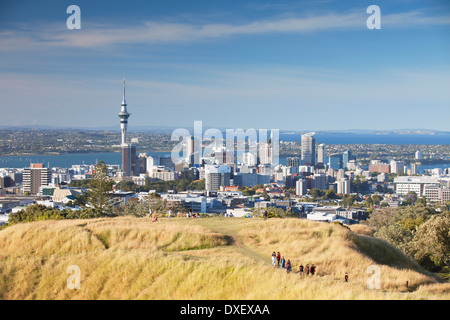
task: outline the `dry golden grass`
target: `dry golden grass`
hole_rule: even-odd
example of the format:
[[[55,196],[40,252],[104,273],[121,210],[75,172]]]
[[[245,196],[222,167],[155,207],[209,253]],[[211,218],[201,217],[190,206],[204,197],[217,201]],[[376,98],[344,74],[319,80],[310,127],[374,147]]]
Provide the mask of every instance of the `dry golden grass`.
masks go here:
[[[296,219],[283,219],[209,218],[196,219],[176,218],[161,218],[159,222],[152,222],[147,218],[120,217],[89,220],[46,221],[18,224],[0,231],[0,299],[197,299],[250,299],[254,300],[283,299],[448,299],[450,295],[449,283],[440,283],[438,279],[422,270],[398,251],[381,240],[359,235],[340,225],[319,223]],[[289,274],[271,266],[271,255],[272,251],[278,251],[293,263],[293,272]],[[77,265],[81,271],[81,289],[71,289],[67,288],[67,268],[71,265]],[[372,265],[380,266],[381,287],[378,291],[368,289],[365,281],[372,275],[367,273],[367,268]],[[297,274],[299,262],[318,265],[317,275],[303,279]],[[343,279],[345,272],[349,273],[350,281],[346,284]]]
[[[376,231],[367,225],[361,224],[354,224],[349,227],[351,231],[355,233],[356,234],[369,236],[373,236],[373,235],[375,232]]]

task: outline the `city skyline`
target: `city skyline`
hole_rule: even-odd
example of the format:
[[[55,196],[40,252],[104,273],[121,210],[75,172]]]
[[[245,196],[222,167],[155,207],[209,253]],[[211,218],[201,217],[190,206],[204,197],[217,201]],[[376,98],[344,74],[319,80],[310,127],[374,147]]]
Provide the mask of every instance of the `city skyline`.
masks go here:
[[[134,115],[132,127],[155,126],[190,127],[195,120],[202,120],[206,127],[231,128],[277,128],[284,130],[411,129],[416,128],[448,131],[450,68],[449,40],[450,6],[443,1],[398,1],[394,4],[387,1],[349,2],[323,1],[310,4],[304,1],[207,3],[203,1],[135,2],[110,5],[80,1],[75,2],[81,9],[81,30],[68,30],[66,26],[68,2],[55,3],[44,1],[38,4],[24,0],[20,6],[9,0],[1,4],[0,41],[0,90],[3,102],[2,115],[5,126],[117,127],[117,110],[120,106],[123,72],[127,73],[127,101]],[[373,4],[381,7],[381,30],[370,30],[366,27],[367,7]]]

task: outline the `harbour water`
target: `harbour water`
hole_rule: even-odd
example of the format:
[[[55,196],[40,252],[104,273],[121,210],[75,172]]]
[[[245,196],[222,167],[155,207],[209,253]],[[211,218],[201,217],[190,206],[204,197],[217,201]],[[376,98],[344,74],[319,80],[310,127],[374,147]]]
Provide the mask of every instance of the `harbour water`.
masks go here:
[[[450,133],[445,132],[436,134],[405,134],[385,133],[381,134],[371,133],[331,132],[319,132],[315,134],[316,142],[328,144],[384,144],[407,145],[446,145],[450,144]],[[116,165],[121,165],[121,152],[108,152],[106,153],[76,153],[57,155],[36,155],[14,156],[0,156],[0,168],[20,168],[29,167],[31,163],[43,163],[49,167],[61,167],[65,168],[80,164],[95,164],[101,160],[107,164]],[[301,133],[297,132],[291,133],[280,133],[280,141],[301,141]],[[446,168],[450,168],[450,160],[449,163],[432,165],[424,165],[421,169]],[[331,166],[335,169],[339,168],[338,157],[331,157]],[[170,152],[147,152],[148,155],[170,156]],[[280,157],[279,164],[286,164],[286,157]],[[146,151],[139,150],[138,153]]]
[[[29,167],[31,163],[42,163],[48,167],[55,167],[68,168],[74,165],[79,165],[84,164],[88,165],[95,164],[102,161],[110,165],[121,165],[121,153],[117,152],[112,152],[110,153],[80,153],[56,155],[35,155],[13,156],[0,156],[0,168],[22,168]],[[450,167],[450,162],[445,164],[425,165],[421,166],[423,170],[438,168],[445,169]],[[339,157],[333,156],[331,158],[331,166],[334,170],[339,168]],[[147,152],[148,155],[153,156],[170,157],[170,152]],[[279,157],[279,163],[285,165],[286,163],[286,157]]]

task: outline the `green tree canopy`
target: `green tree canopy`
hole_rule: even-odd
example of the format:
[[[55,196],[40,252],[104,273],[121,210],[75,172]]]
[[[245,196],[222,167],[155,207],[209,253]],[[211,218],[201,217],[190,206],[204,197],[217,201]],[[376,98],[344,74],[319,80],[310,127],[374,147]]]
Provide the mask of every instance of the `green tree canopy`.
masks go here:
[[[108,214],[112,213],[113,205],[113,201],[111,192],[112,190],[113,180],[109,177],[108,172],[106,166],[102,160],[96,166],[92,181],[89,189],[87,192],[87,203],[97,212],[101,215]]]

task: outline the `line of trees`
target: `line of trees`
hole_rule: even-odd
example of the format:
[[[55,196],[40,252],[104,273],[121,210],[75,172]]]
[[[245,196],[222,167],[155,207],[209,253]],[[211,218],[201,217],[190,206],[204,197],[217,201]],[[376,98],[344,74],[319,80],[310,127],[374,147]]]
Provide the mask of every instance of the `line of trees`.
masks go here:
[[[387,241],[398,248],[404,253],[429,271],[440,272],[443,277],[449,277],[450,273],[450,213],[446,207],[433,208],[422,203],[418,202],[414,205],[406,206],[395,208],[384,208],[373,211],[369,218],[365,223],[371,227],[374,231],[374,236],[381,238]]]
[[[146,201],[139,201],[136,199],[131,199],[125,204],[120,204],[113,196],[111,192],[115,183],[109,176],[107,168],[105,163],[101,161],[96,165],[92,179],[88,179],[77,181],[73,181],[70,186],[88,189],[83,193],[75,198],[77,199],[67,202],[67,207],[74,207],[79,206],[79,210],[52,208],[37,204],[28,207],[9,216],[9,224],[1,226],[3,228],[21,222],[27,222],[50,219],[54,220],[65,219],[82,219],[95,218],[109,216],[131,215],[141,217],[147,215],[151,208],[152,212],[163,213],[170,209],[175,213],[185,213],[187,209],[178,204],[172,204],[169,206],[157,193],[165,192],[172,189],[176,192],[188,190],[204,190],[204,180],[194,181],[187,178],[173,181],[162,181],[152,182],[148,178],[144,187],[140,187],[131,182],[121,182],[116,185],[116,189],[136,192],[154,190],[157,192],[149,195]]]
[[[205,186],[205,179],[194,181],[188,178],[184,178],[176,180],[164,181],[153,181],[147,176],[145,179],[145,184],[142,186],[136,184],[132,181],[122,181],[116,184],[116,189],[124,191],[141,192],[146,192],[154,190],[158,193],[163,193],[169,190],[173,190],[176,192],[191,190],[204,190]],[[75,180],[70,183],[69,187],[82,188],[90,188],[94,179],[84,179],[82,180]]]

